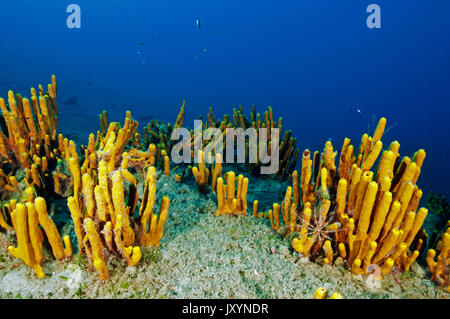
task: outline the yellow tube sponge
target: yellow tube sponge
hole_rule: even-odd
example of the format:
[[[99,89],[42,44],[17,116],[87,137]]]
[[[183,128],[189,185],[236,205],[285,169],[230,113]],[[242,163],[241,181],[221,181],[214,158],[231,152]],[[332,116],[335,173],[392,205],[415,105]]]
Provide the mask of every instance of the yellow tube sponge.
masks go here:
[[[389,150],[383,152],[378,168],[377,173],[377,183],[381,183],[382,179],[386,177],[393,178],[394,172],[392,171],[396,157],[394,152],[393,152]]]
[[[28,217],[29,235],[35,258],[37,264],[41,264],[43,256],[43,249],[42,245],[44,237],[39,227],[39,221],[35,206],[33,202],[27,202],[25,205],[27,209]]]
[[[52,249],[54,255],[59,261],[65,257],[66,257],[64,249],[63,242],[55,224],[48,214],[45,199],[41,197],[37,197],[35,200],[35,204],[36,210],[38,214],[39,222],[44,229]]]
[[[372,183],[373,173],[370,171],[365,171],[362,175],[358,186],[355,205],[353,215],[355,222],[358,221],[360,213],[364,200],[367,189],[368,186],[371,181]]]
[[[413,241],[415,237],[420,230],[428,213],[428,209],[421,207],[415,217],[413,225],[408,235],[407,235],[405,243],[406,243],[407,247],[409,247]]]
[[[254,200],[253,205],[253,217],[257,218],[258,216],[257,217],[258,213],[258,200]]]
[[[450,228],[447,228],[446,232],[442,236],[440,242],[438,244],[436,249],[439,249],[439,254],[435,262],[436,250],[432,249],[428,250],[426,260],[428,268],[432,275],[432,280],[436,282],[442,286],[446,286],[449,290],[448,265],[448,260],[450,248]]]
[[[92,254],[93,262],[98,258],[103,260],[103,245],[100,236],[95,227],[93,220],[90,218],[86,218],[84,221],[84,228],[90,245],[90,249],[89,249]]]
[[[364,273],[367,273],[368,268],[371,263],[373,255],[374,255],[377,247],[377,243],[375,241],[371,241],[369,245],[369,249],[364,258],[363,269]]]
[[[338,246],[339,254],[341,257],[341,258],[345,259],[347,256],[345,244],[341,242]]]
[[[384,224],[389,210],[392,199],[392,193],[390,192],[385,192],[382,197],[379,205],[374,217],[368,237],[370,241],[375,240],[377,239]]]
[[[124,189],[122,172],[119,170],[113,172],[112,179],[112,197],[114,206],[114,210],[116,215],[122,215],[122,227],[123,241],[125,246],[129,246],[134,243],[135,235],[133,230],[130,225],[129,216],[125,205],[124,194]]]
[[[154,229],[154,231],[150,234],[150,238],[149,243],[152,246],[159,246],[160,241],[162,237],[164,228],[165,222],[168,216],[169,204],[170,200],[166,195],[162,198],[159,216],[154,215],[153,213],[151,223],[150,229]]]
[[[328,178],[328,172],[327,168],[323,167],[321,170],[320,175],[320,184],[321,190],[325,197],[328,197],[328,190],[327,186]]]
[[[217,179],[221,176],[222,170],[222,155],[218,153],[216,154],[215,167],[213,173],[212,183],[212,187],[211,187],[213,191],[216,191],[217,181]]]
[[[78,243],[78,249],[81,255],[82,253],[83,255],[83,239],[85,235],[84,232],[82,224],[83,222],[82,214],[78,205],[75,198],[71,196],[68,199],[68,204],[69,210],[71,214],[74,225],[74,228]]]
[[[170,165],[169,158],[166,154],[166,156],[164,156],[164,172],[166,176],[170,176]]]
[[[312,200],[314,196],[312,189],[311,181],[312,175],[312,161],[310,158],[310,152],[309,150],[305,150],[303,154],[302,161],[302,171],[301,175],[300,184],[302,192],[302,202],[305,203]]]
[[[14,223],[14,227],[16,234],[17,239],[18,247],[9,246],[8,249],[11,254],[12,255],[17,258],[22,259],[25,264],[33,268],[35,273],[38,277],[43,278],[45,275],[40,264],[36,260],[36,258],[30,238],[30,231],[35,233],[31,238],[37,238],[38,234],[36,234],[39,228],[35,228],[36,224],[35,222],[31,223],[34,229],[29,229],[28,215],[26,207],[21,203],[16,204],[16,210],[12,212],[12,217],[15,221]]]
[[[278,221],[278,223],[276,223],[276,222],[273,210],[269,210],[269,218],[271,225],[272,229],[274,230],[278,230],[280,226]],[[279,208],[279,204],[275,203],[272,205],[278,205]],[[278,217],[279,219],[279,215],[277,215]],[[279,209],[278,212],[279,214]]]
[[[105,263],[102,259],[98,258],[96,258],[93,263],[98,273],[101,280],[105,280],[109,279],[109,276],[107,268]]]
[[[156,170],[154,166],[150,166],[147,171],[142,202],[139,213],[140,219],[140,243],[143,245],[148,245],[146,236],[148,227],[148,222],[151,221],[152,212],[155,201],[156,187]]]
[[[330,240],[326,240],[323,246],[323,249],[325,253],[326,259],[327,259],[329,264],[332,264],[333,262],[333,249],[332,249]]]
[[[356,238],[357,242],[359,240],[363,241],[365,239],[370,222],[372,209],[374,203],[378,188],[378,184],[372,180],[368,185],[361,210],[360,216],[357,229]]]
[[[341,178],[338,183],[338,187],[336,197],[336,204],[337,202],[336,213],[337,214],[339,221],[340,219],[342,214],[345,213],[346,200],[347,190],[347,180],[343,178]]]
[[[360,275],[364,273],[362,269],[361,268],[361,260],[357,258],[353,261],[352,265],[351,270],[352,268],[352,273],[355,275]]]
[[[73,194],[73,196],[78,206],[79,204],[79,196],[78,194],[80,189],[81,183],[81,173],[78,161],[76,158],[70,156],[69,161],[69,169],[73,177],[74,196]]]
[[[284,200],[282,204],[282,214],[285,225],[289,225],[289,215],[291,206],[292,188],[293,187],[289,186],[288,185]]]
[[[325,288],[321,287],[320,287],[314,292],[313,299],[326,299],[327,295],[327,292]]]
[[[333,177],[334,173],[336,169],[335,162],[335,157],[337,153],[338,152],[334,152],[333,147],[331,141],[327,141],[325,144],[324,153],[324,164],[327,169],[330,173],[330,177]]]
[[[85,217],[92,218],[93,218],[95,211],[94,187],[94,183],[89,173],[84,173],[82,176],[82,191],[86,209]]]
[[[416,250],[412,252],[410,256],[407,256],[405,251],[403,256],[403,267],[404,271],[409,271],[412,264],[417,258],[419,256],[419,252],[420,251]]]
[[[381,117],[379,121],[375,131],[373,135],[373,142],[376,142],[380,140],[384,132],[386,124],[386,119],[385,117]]]
[[[354,169],[353,173],[351,177],[351,181],[350,186],[348,198],[347,211],[349,215],[350,211],[353,214],[357,196],[359,186],[362,173],[361,169],[357,167],[356,168],[356,164],[354,164]]]
[[[156,168],[152,166],[147,170],[146,182],[144,188],[144,193],[141,208],[139,214],[140,214],[140,218],[139,241],[141,245],[148,246],[159,246],[159,244],[163,234],[164,225],[168,215],[169,205],[170,201],[168,197],[163,197],[161,204],[159,216],[153,213],[153,207],[155,202],[156,184]]]
[[[235,198],[235,173],[231,171],[227,173],[227,183],[228,184],[224,185],[223,178],[218,178],[217,186],[217,190],[218,208],[215,216],[219,216],[223,214],[246,214],[247,206],[247,202],[248,178],[244,178],[241,174],[238,179],[238,189]]]
[[[394,265],[394,260],[390,258],[388,258],[383,264],[380,268],[381,275],[384,276],[388,275],[392,269],[392,268]]]
[[[397,215],[400,211],[401,207],[401,205],[399,201],[394,201],[386,218],[386,220],[383,226],[383,232],[381,238],[382,241],[388,234],[392,227],[392,225]]]
[[[299,178],[297,170],[296,170],[292,173],[293,187],[293,191],[294,203],[298,206],[299,206],[300,200],[299,180]]]
[[[115,226],[116,218],[116,213],[114,209],[113,203],[111,199],[111,195],[109,187],[108,178],[108,173],[106,161],[102,160],[100,162],[99,160],[98,173],[98,181],[100,188],[101,191],[106,201],[106,208],[109,215],[111,219],[112,225]]]
[[[204,152],[200,150],[198,152],[198,159],[199,165],[198,169],[195,165],[192,169],[192,172],[200,190],[204,190],[208,183],[209,175],[209,171],[205,166]]]
[[[396,247],[393,254],[392,254],[390,258],[391,258],[398,264],[400,264],[401,260],[401,257],[405,251],[406,251],[407,247],[406,243],[402,243]]]
[[[361,166],[361,168],[363,171],[370,170],[373,165],[378,157],[381,151],[382,147],[382,142],[378,140],[379,141],[376,141],[373,147],[373,148],[365,159]]]
[[[330,299],[343,299],[343,297],[340,293],[334,292],[330,297]]]
[[[128,258],[128,257],[125,253],[125,248],[126,248],[123,241],[122,224],[122,216],[121,214],[117,214],[116,219],[116,223],[114,229],[114,241],[119,252],[124,258]]]
[[[386,239],[383,243],[380,249],[376,255],[373,260],[373,263],[378,263],[393,249],[396,244],[400,235],[400,231],[397,229],[393,229],[389,234]]]
[[[408,205],[412,197],[414,190],[414,185],[410,182],[408,182],[405,187],[404,190],[403,194],[401,195],[399,199],[401,206],[400,212],[397,215],[392,225],[392,228],[396,228],[399,227],[402,223],[406,214]]]
[[[107,222],[107,207],[106,200],[102,191],[101,192],[101,188],[99,185],[95,185],[94,190],[95,199],[96,205],[96,213],[100,221],[105,222]]]

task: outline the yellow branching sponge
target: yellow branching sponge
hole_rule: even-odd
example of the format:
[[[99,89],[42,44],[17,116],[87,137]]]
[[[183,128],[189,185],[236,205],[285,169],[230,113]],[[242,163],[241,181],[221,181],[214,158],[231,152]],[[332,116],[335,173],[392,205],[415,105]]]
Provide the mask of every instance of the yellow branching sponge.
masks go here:
[[[236,191],[236,183],[235,174],[232,170],[226,174],[227,182],[225,186],[222,177],[218,178],[217,183],[217,190],[218,208],[216,214],[216,216],[227,214],[245,215],[247,210],[247,194],[249,179],[239,174],[237,183],[238,185]]]
[[[109,279],[107,261],[112,254],[120,256],[131,266],[135,266],[140,260],[142,256],[141,248],[136,243],[145,246],[159,246],[163,233],[164,225],[168,215],[169,203],[168,196],[162,199],[160,215],[153,213],[153,209],[156,193],[156,170],[154,166],[157,157],[164,158],[164,173],[169,175],[168,158],[164,149],[158,152],[154,144],[150,144],[147,151],[142,151],[136,148],[141,146],[135,140],[140,138],[135,135],[138,123],[132,119],[130,111],[126,113],[125,123],[122,128],[117,122],[108,123],[106,112],[101,115],[102,132],[97,132],[97,138],[91,133],[88,146],[83,148],[85,153],[84,159],[76,153],[76,148],[72,152],[69,147],[69,156],[67,160],[73,181],[73,196],[69,197],[67,202],[74,224],[80,254],[87,256],[102,280]],[[142,169],[145,174],[144,192],[141,202],[139,217],[135,218],[134,214],[139,201],[138,192],[138,178],[131,174],[130,167]]]
[[[109,167],[107,161],[100,159],[98,163],[98,169],[85,172],[82,176],[80,186],[76,188],[74,183],[74,196],[68,197],[68,206],[71,213],[78,242],[78,247],[81,254],[86,254],[91,262],[97,270],[101,279],[105,280],[109,277],[106,265],[106,257],[103,252],[104,248],[103,241],[110,252],[120,254],[132,267],[141,259],[141,248],[132,246],[135,241],[135,234],[130,224],[130,212],[134,211],[138,199],[136,191],[136,180],[127,169],[128,159],[126,155],[119,164],[119,168],[115,170],[115,163]],[[76,158],[70,158],[73,178],[77,180],[81,173],[80,168],[76,163]],[[130,183],[130,199],[125,204],[124,179]],[[83,202],[76,200],[77,197],[83,198]],[[113,169],[109,174],[108,169]],[[97,182],[94,183],[93,175]]]

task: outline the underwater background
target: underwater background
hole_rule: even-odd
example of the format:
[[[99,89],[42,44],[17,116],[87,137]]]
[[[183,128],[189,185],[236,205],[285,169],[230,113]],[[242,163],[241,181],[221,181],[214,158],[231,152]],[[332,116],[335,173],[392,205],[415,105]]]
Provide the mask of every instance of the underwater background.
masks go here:
[[[186,126],[193,127],[192,120],[212,106],[218,114],[229,113],[232,107],[242,104],[247,111],[252,103],[260,110],[270,104],[284,118],[285,126],[294,131],[300,149],[322,150],[324,140],[331,138],[339,145],[345,136],[356,140],[369,126],[372,133],[379,116],[388,118],[387,127],[394,125],[385,137],[386,142],[400,140],[402,154],[412,154],[419,146],[427,151],[421,185],[424,191],[424,200],[429,190],[449,195],[448,183],[450,171],[445,167],[450,148],[448,120],[450,101],[450,26],[448,22],[450,1],[375,1],[381,8],[381,29],[368,29],[366,7],[374,1],[255,1],[251,0],[203,1],[160,1],[116,0],[36,1],[16,0],[3,2],[0,23],[0,92],[5,97],[9,89],[22,92],[36,83],[44,83],[50,74],[56,74],[62,88],[61,101],[77,96],[77,105],[61,104],[60,128],[63,134],[75,134],[74,139],[86,144],[87,132],[98,129],[98,113],[107,108],[112,120],[121,120],[125,110],[131,110],[136,119],[158,118],[165,121],[173,121],[183,100],[187,102]],[[68,29],[66,8],[71,2],[81,6],[81,29]],[[195,25],[197,17],[202,25]]]

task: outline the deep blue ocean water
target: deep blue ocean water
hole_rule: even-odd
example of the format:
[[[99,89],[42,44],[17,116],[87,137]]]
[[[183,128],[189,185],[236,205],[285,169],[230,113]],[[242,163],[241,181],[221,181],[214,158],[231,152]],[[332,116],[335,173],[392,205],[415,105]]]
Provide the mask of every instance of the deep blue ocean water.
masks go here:
[[[299,142],[300,149],[322,150],[326,140],[331,138],[335,148],[339,151],[344,137],[349,137],[358,147],[361,135],[376,124],[373,119],[384,115],[388,120],[388,126],[397,123],[383,138],[385,146],[395,139],[401,143],[400,154],[410,156],[421,147],[428,152],[418,184],[426,193],[431,190],[449,195],[450,103],[450,0],[419,1],[297,0],[274,1],[234,0],[185,1],[177,0],[153,1],[48,0],[36,1],[16,0],[1,2],[0,13],[0,95],[5,98],[9,89],[28,95],[30,86],[49,83],[51,73],[57,75],[60,101],[73,96],[78,96],[78,106],[60,104],[60,130],[66,133],[75,129],[94,131],[98,129],[97,113],[106,108],[114,120],[122,120],[125,110],[131,109],[135,118],[150,116],[173,122],[183,100],[187,100],[185,125],[192,127],[194,118],[207,112],[209,106],[213,106],[217,115],[230,114],[233,107],[242,104],[247,112],[252,103],[262,112],[269,105],[273,107],[276,115],[284,117],[284,128],[292,129]],[[381,29],[368,29],[366,7],[373,2],[381,7]],[[81,7],[81,29],[68,29],[66,8],[72,2]],[[198,17],[201,23],[200,29],[195,23]]]

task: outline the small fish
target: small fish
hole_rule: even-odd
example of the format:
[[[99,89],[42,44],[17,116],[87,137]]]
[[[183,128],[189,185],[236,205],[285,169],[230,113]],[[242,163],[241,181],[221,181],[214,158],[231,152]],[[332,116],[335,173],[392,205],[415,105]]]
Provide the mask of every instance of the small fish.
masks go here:
[[[201,28],[201,25],[200,20],[197,16],[196,20],[196,24],[198,28]]]
[[[352,107],[350,107],[349,111],[353,112],[354,111],[355,111],[361,114],[363,112],[358,108],[356,108],[356,109]]]
[[[153,116],[151,115],[143,115],[145,116],[138,117],[138,121],[141,122],[148,122],[152,120],[153,118]]]
[[[63,104],[72,105],[78,105],[77,101],[77,97],[75,96],[71,96],[71,97],[64,101]]]
[[[385,135],[392,129],[397,126],[397,122],[395,122],[395,123],[391,125],[391,126],[386,129],[385,128],[384,135]]]

